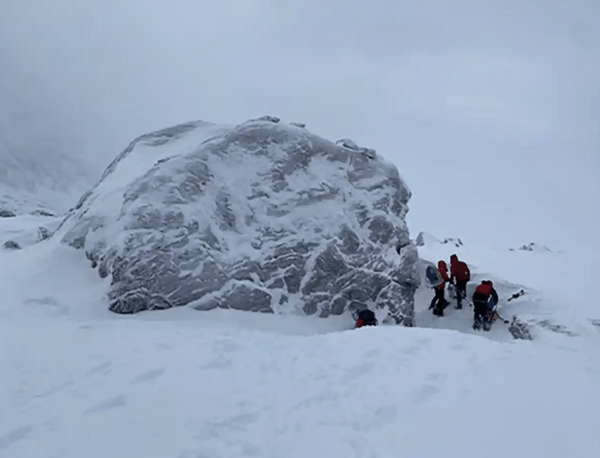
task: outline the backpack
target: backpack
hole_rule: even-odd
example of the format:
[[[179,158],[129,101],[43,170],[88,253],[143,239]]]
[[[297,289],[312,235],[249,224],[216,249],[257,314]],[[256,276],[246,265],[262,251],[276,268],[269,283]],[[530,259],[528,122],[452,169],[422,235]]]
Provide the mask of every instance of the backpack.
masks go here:
[[[361,309],[363,310],[353,312],[353,316],[356,321],[355,328],[359,328],[365,326],[378,326],[378,321],[375,314],[372,310],[368,309]]]
[[[365,324],[376,324],[377,320],[375,314],[372,310],[368,309],[363,309],[365,310],[361,310],[358,314],[358,318],[362,320]]]
[[[426,277],[428,282],[432,287],[436,287],[442,284],[444,281],[439,271],[435,266],[431,265],[429,265],[426,269]]]
[[[492,289],[493,287],[493,283],[488,281],[485,281],[476,287],[475,294],[476,294],[482,299],[479,299],[487,302],[487,301],[491,294]]]

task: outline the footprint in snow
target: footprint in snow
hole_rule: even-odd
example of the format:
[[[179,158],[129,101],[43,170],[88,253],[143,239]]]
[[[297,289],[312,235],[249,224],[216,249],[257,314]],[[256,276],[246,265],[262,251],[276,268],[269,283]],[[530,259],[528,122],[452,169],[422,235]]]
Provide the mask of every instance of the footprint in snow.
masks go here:
[[[132,383],[135,384],[144,383],[149,382],[155,380],[161,376],[165,373],[165,369],[161,368],[154,369],[143,373],[136,376]]]
[[[87,375],[93,375],[99,373],[106,373],[110,372],[110,367],[112,366],[112,362],[109,361],[94,367],[87,372]]]
[[[41,298],[32,298],[24,300],[24,305],[28,307],[33,307],[38,308],[47,312],[51,316],[60,316],[65,315],[69,313],[69,308],[61,304],[53,297],[46,296]]]
[[[109,410],[127,405],[127,398],[123,395],[119,395],[119,396],[112,398],[97,404],[91,407],[83,412],[84,415],[99,413]]]
[[[210,458],[212,457],[207,454],[203,453],[205,452],[189,451],[183,451],[176,457],[179,458]]]
[[[433,383],[440,383],[447,379],[448,375],[444,373],[438,372],[434,372],[427,375],[427,379]]]
[[[366,375],[371,373],[375,367],[374,361],[370,360],[365,360],[345,370],[345,374],[343,379],[346,383],[350,381]]]
[[[412,345],[410,346],[405,348],[401,350],[402,353],[406,355],[413,355],[421,351],[422,350],[420,346],[416,345]]]
[[[424,384],[418,391],[413,399],[413,403],[418,405],[423,403],[427,401],[434,396],[440,392],[439,386],[430,384]]]
[[[6,434],[0,436],[0,450],[6,449],[15,443],[26,438],[30,434],[33,429],[31,425],[20,427]]]

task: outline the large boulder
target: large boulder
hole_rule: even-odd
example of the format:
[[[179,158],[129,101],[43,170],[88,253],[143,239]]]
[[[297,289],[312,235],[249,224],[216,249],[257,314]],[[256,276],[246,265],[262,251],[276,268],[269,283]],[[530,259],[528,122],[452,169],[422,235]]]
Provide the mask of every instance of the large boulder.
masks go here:
[[[324,317],[367,306],[379,309],[392,322],[413,326],[413,295],[420,282],[416,267],[417,249],[410,240],[405,219],[411,194],[395,166],[378,157],[374,150],[359,147],[350,140],[341,140],[336,144],[306,131],[301,125],[282,125],[277,118],[265,117],[235,126],[220,126],[202,122],[193,122],[142,136],[130,144],[107,169],[98,184],[81,198],[54,235],[73,247],[83,250],[102,278],[110,276],[110,310],[122,314],[187,305],[203,311],[219,307],[270,313],[297,312]]]

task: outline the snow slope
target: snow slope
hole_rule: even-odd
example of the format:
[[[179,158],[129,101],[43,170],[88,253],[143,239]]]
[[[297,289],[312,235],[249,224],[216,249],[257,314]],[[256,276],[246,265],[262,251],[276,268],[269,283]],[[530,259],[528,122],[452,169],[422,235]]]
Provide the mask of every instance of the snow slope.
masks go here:
[[[75,251],[52,239],[17,251],[0,251],[0,372],[0,456],[9,458],[154,457],[166,458],[299,457],[470,457],[503,458],[560,457],[597,458],[600,454],[600,333],[593,327],[574,336],[549,331],[534,341],[492,339],[453,330],[390,326],[353,330],[348,315],[326,319],[256,314],[224,310],[197,312],[186,307],[123,317],[109,313],[104,303],[106,287]],[[479,258],[477,268],[496,265],[495,260]],[[434,258],[439,255],[439,247],[430,247]]]
[[[9,210],[20,215],[41,210],[54,213],[65,213],[92,184],[97,179],[94,168],[78,158],[79,149],[77,145],[65,143],[61,138],[60,133],[53,130],[53,120],[48,119],[49,114],[40,112],[39,107],[31,106],[4,85],[0,77],[0,209]]]
[[[560,253],[548,251],[523,251],[465,244],[459,247],[454,245],[441,243],[431,236],[427,236],[425,244],[419,247],[419,256],[423,261],[422,272],[427,262],[436,264],[442,258],[449,264],[450,256],[456,254],[470,266],[473,276],[467,288],[469,299],[478,283],[484,279],[492,279],[500,296],[499,310],[503,317],[510,320],[513,315],[532,326],[533,338],[542,338],[548,329],[573,334],[585,334],[591,331],[591,321],[600,320],[600,306],[590,295],[590,285],[596,285],[595,273],[596,267],[593,251],[578,253]],[[446,317],[440,320],[432,316],[427,309],[433,296],[433,290],[423,281],[414,301],[418,305],[415,321],[418,326],[451,328],[470,333],[477,333],[468,327],[473,323],[465,317],[472,314],[469,307],[456,312],[452,307],[447,309]],[[505,336],[503,324],[497,323],[488,337],[502,340]],[[522,288],[526,295],[510,302],[506,300]]]

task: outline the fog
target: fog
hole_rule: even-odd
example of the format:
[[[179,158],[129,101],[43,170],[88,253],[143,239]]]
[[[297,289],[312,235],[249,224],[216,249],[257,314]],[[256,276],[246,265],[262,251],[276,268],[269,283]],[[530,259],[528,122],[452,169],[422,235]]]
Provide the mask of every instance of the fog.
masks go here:
[[[309,130],[333,140],[346,137],[373,148],[395,164],[413,192],[408,220],[414,236],[422,229],[441,237],[461,237],[467,242],[513,246],[533,241],[558,249],[598,250],[599,242],[589,249],[589,241],[597,236],[600,219],[600,2],[596,0],[405,0],[342,0],[222,0],[216,1],[153,0],[0,0],[0,83],[15,100],[0,110],[26,110],[41,128],[58,135],[68,151],[101,169],[131,140],[142,133],[195,119],[233,124],[266,114],[306,123]]]

